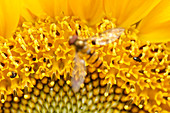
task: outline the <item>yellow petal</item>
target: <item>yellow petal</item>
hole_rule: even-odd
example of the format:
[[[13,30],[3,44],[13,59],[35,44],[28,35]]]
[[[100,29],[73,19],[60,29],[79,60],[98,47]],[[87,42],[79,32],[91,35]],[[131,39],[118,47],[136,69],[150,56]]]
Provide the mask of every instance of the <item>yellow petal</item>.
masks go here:
[[[103,1],[101,0],[69,0],[69,4],[72,10],[74,15],[79,17],[83,20],[85,20],[91,25],[93,25],[99,21],[104,16],[103,7]]]
[[[22,8],[21,13],[24,18],[28,21],[32,21],[35,19],[33,18],[34,16],[35,15],[39,17],[43,15],[44,13],[44,12],[39,2],[39,0],[23,0],[22,3]]]
[[[162,24],[155,27],[150,26],[148,27],[147,25],[145,29],[145,26],[139,28],[139,39],[143,40],[144,41],[159,42],[166,42],[170,41],[170,21],[163,23]]]
[[[168,0],[162,0],[146,17],[140,22],[138,27],[139,31],[139,38],[142,40],[154,42],[165,42],[170,41],[170,1]]]
[[[26,8],[22,8],[21,15],[24,19],[25,20],[20,19],[20,23],[22,23],[22,21],[26,21],[24,20],[29,21],[33,22],[34,20],[34,15],[30,12],[31,11]]]
[[[149,13],[153,7],[154,7],[161,1],[159,0],[103,0],[105,1],[104,3],[104,7],[106,14],[108,17],[112,17],[116,19],[117,19],[117,25],[123,27],[127,27],[139,21]]]
[[[72,13],[69,7],[68,6],[68,1],[66,0],[23,0],[24,2],[23,6],[22,15],[26,20],[33,20],[33,16],[35,15],[39,17],[45,14],[45,13],[50,16],[53,17],[58,16],[62,14],[67,15],[71,15]]]
[[[54,17],[60,15],[62,13],[65,15],[71,15],[71,11],[69,7],[68,6],[68,0],[39,0],[41,6],[44,12],[48,14],[49,16]]]
[[[11,36],[18,24],[19,19],[20,15],[20,0],[0,0],[0,35],[6,38],[9,38]]]
[[[0,7],[0,35],[3,36],[4,36],[5,23],[3,22],[5,21],[4,18],[3,11]]]

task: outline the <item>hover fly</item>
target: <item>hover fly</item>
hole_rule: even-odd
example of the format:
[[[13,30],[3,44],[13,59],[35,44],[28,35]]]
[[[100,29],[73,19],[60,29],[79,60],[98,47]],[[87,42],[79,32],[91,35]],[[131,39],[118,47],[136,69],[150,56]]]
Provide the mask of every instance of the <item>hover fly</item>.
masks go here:
[[[98,52],[95,52],[95,49],[91,48],[90,45],[106,45],[113,42],[119,38],[124,32],[125,30],[122,28],[113,28],[105,31],[98,36],[97,35],[90,37],[87,39],[80,39],[78,35],[74,35],[69,37],[69,44],[74,46],[76,50],[75,56],[74,59],[74,66],[72,74],[72,80],[71,78],[72,88],[74,92],[77,92],[80,88],[80,87],[84,85],[84,80],[86,76],[86,70],[85,61],[95,65],[97,68],[101,68],[104,67],[102,60],[99,57],[99,56]],[[83,53],[85,56],[85,54],[89,56],[85,59],[82,58]]]

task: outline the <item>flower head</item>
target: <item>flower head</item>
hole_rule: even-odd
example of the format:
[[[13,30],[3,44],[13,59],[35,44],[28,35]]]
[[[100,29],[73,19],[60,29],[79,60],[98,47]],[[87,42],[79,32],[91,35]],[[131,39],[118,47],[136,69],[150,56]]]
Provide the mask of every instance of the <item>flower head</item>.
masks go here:
[[[80,0],[68,0],[64,1],[58,0],[47,1],[43,0],[37,0],[31,1],[22,0],[20,3],[16,1],[9,4],[9,1],[3,1],[0,7],[2,24],[0,30],[1,39],[0,48],[0,94],[2,106],[8,108],[12,104],[11,110],[7,108],[5,112],[12,110],[15,111],[27,111],[31,112],[35,111],[42,112],[65,112],[69,111],[76,112],[90,111],[97,112],[113,112],[124,111],[137,112],[141,111],[158,112],[170,111],[169,96],[170,91],[169,87],[170,61],[169,41],[170,33],[168,32],[170,20],[169,15],[170,4],[169,0],[153,0],[145,1],[133,0],[135,1],[126,0],[123,2],[116,0],[90,0],[86,1]],[[96,40],[107,39],[109,35],[107,30],[119,28],[124,29],[116,41],[109,41],[103,45],[98,44]],[[77,47],[69,45],[69,37],[75,35],[84,42],[83,48],[76,49]],[[86,62],[83,66],[76,67],[75,63],[84,64],[77,61],[75,55]],[[77,72],[81,72],[82,67],[87,67],[87,72],[83,72],[77,76],[73,75]],[[81,87],[75,93],[72,84],[77,84]],[[17,6],[12,12],[8,7],[12,7]],[[111,35],[116,35],[116,32],[112,32]],[[16,18],[11,19],[14,14]],[[29,108],[24,106],[28,104]],[[91,41],[93,37],[95,40]],[[82,73],[86,74],[81,76]],[[21,103],[15,104],[20,101]]]

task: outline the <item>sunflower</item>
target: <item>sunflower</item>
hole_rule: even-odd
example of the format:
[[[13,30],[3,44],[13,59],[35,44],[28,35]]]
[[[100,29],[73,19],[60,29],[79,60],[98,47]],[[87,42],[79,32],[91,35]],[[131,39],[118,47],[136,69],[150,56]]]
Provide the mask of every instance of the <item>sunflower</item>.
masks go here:
[[[0,3],[0,20],[1,22],[0,33],[0,100],[1,112],[91,112],[105,112],[109,113],[116,112],[152,112],[156,113],[161,112],[170,112],[170,43],[167,41],[170,41],[170,17],[169,13],[170,9],[170,0],[149,0],[145,1],[137,0],[132,1],[128,0],[121,1],[115,0],[61,0],[53,0],[49,1],[43,0],[14,0],[16,1],[5,0]],[[87,43],[89,52],[77,51],[75,46],[69,46],[70,37],[78,37],[78,39],[89,40],[93,37],[98,37],[97,39],[107,38],[107,32],[110,30],[123,30],[117,40],[111,42],[104,45],[99,45],[94,41]],[[80,73],[75,78],[74,73]],[[116,35],[116,32],[111,32],[112,35]]]

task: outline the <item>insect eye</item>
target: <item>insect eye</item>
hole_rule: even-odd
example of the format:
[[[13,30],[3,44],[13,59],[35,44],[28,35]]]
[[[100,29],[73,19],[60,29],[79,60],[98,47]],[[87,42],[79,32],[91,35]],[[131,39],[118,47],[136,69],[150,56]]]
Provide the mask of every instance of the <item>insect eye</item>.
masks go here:
[[[77,40],[78,39],[78,35],[72,35],[74,36],[70,36],[69,39],[69,45],[73,45]]]

